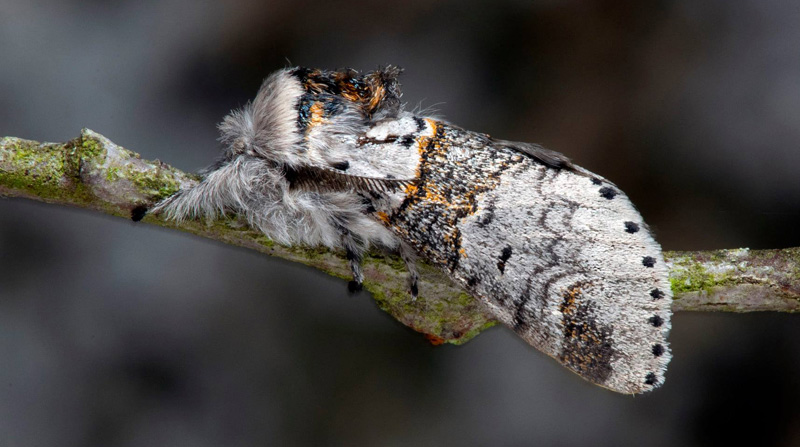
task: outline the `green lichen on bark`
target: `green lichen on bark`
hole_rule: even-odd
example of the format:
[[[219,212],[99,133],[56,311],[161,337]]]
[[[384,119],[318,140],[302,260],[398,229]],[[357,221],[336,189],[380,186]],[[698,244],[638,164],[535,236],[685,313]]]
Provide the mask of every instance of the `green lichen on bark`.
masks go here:
[[[777,250],[752,250],[742,249],[709,251],[705,252],[666,252],[665,257],[669,266],[671,287],[675,296],[672,309],[710,310],[736,312],[743,312],[771,310],[785,312],[800,312],[800,249],[792,248]]]
[[[0,196],[19,197],[59,204],[77,206],[127,218],[136,206],[149,206],[181,189],[195,184],[199,178],[158,161],[142,160],[139,155],[115,144],[100,134],[84,128],[79,138],[65,143],[42,143],[10,137],[0,139]],[[800,249],[766,250],[760,251],[741,249],[704,252],[665,252],[674,296],[673,310],[709,310],[738,312],[768,310],[787,312],[800,312]],[[479,301],[468,295],[439,270],[423,262],[418,263],[420,296],[414,301],[407,289],[407,273],[403,263],[395,254],[373,251],[364,259],[365,290],[371,293],[377,305],[405,325],[424,334],[434,343],[463,343],[497,323],[485,311]],[[307,265],[339,278],[349,279],[350,273],[344,254],[319,247],[284,246],[253,230],[234,216],[221,217],[213,221],[173,222],[148,214],[142,222],[176,229]]]
[[[405,325],[425,334],[431,342],[459,344],[464,343],[485,329],[495,324],[494,320],[488,316],[479,302],[465,293],[439,270],[423,262],[417,263],[420,275],[419,286],[419,295],[416,300],[412,300],[407,283],[407,273],[403,263],[397,256],[372,253],[367,257],[365,267],[365,289],[372,293],[374,299],[380,308],[393,316]]]
[[[6,136],[0,142],[0,194],[30,198],[35,200],[79,206],[124,216],[136,205],[151,203],[177,191],[183,183],[188,183],[196,179],[161,163],[141,160],[138,155],[116,145],[103,136],[85,128],[80,137],[65,143],[45,143]]]
[[[65,176],[65,145],[39,142],[10,137],[5,137],[0,142],[0,185],[6,188],[13,189],[44,199],[57,199],[65,196],[70,186],[69,177]]]
[[[739,266],[735,264],[716,262],[722,257],[720,253],[715,252],[708,255],[708,262],[700,262],[689,254],[676,256],[671,259],[673,267],[670,271],[670,282],[673,293],[679,294],[689,292],[707,292],[715,287],[736,284],[739,279],[736,274],[744,271],[744,266]],[[744,249],[737,252],[746,253],[749,251]],[[715,269],[712,265],[719,265]]]

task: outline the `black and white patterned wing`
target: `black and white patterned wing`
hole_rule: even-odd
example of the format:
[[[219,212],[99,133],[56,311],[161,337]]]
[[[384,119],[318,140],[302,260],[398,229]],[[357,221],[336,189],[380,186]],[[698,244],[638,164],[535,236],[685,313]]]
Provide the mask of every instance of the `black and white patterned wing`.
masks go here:
[[[518,149],[519,144],[504,142],[495,145],[485,136],[428,119],[430,129],[420,141],[418,181],[388,219],[388,225],[427,260],[442,268],[487,306],[491,313],[529,342],[586,379],[621,393],[645,392],[661,384],[670,355],[666,339],[670,324],[670,287],[660,249],[632,204],[614,185],[547,152],[534,151],[539,157]]]
[[[473,291],[483,297],[495,315],[529,342],[583,377],[602,386],[624,393],[641,393],[662,384],[670,353],[666,339],[670,326],[671,296],[666,267],[659,247],[650,234],[640,215],[625,195],[614,186],[598,178],[534,164],[522,169],[515,169],[502,176],[498,186],[479,197],[476,213],[462,220],[459,225],[464,253],[459,269],[465,281],[475,283]]]

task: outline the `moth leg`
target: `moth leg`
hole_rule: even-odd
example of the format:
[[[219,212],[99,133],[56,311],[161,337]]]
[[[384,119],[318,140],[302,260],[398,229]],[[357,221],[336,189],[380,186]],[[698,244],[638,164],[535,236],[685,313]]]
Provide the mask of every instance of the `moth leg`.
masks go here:
[[[341,233],[341,237],[342,245],[345,249],[347,259],[354,279],[348,283],[348,291],[355,292],[362,290],[364,277],[362,267],[363,255],[365,251],[365,243],[361,238],[355,235],[343,225],[338,225],[338,228]]]
[[[408,280],[408,285],[412,296],[412,300],[416,300],[418,293],[418,289],[419,273],[416,266],[417,257],[412,247],[402,241],[399,246],[399,253],[406,266],[409,273]]]
[[[362,290],[364,277],[361,263],[363,259],[363,255],[361,249],[355,250],[352,249],[346,245],[346,256],[354,279],[348,282],[348,290],[351,292],[356,292]]]

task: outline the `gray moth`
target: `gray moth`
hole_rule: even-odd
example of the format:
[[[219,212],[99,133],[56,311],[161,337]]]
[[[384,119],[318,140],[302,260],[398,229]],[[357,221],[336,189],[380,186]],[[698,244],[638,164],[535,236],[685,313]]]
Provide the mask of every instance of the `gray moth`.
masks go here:
[[[671,291],[661,250],[635,207],[613,183],[576,165],[563,155],[533,144],[504,141],[404,110],[401,103],[397,68],[389,67],[369,73],[348,70],[328,71],[297,68],[280,70],[266,79],[253,102],[227,116],[219,126],[225,151],[217,162],[202,173],[202,182],[162,201],[149,211],[175,220],[216,217],[222,214],[236,214],[277,243],[322,246],[345,250],[353,273],[352,288],[359,288],[363,278],[360,262],[367,247],[378,246],[397,251],[409,267],[409,293],[417,295],[415,261],[418,256],[440,268],[485,306],[488,312],[532,345],[587,380],[614,391],[630,394],[645,392],[663,384],[665,371],[671,356],[667,341],[671,314]]]

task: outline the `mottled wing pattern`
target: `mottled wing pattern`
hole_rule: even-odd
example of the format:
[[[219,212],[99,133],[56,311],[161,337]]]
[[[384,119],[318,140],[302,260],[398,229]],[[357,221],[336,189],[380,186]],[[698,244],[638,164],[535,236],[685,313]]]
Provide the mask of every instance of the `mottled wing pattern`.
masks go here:
[[[433,137],[420,137],[419,179],[400,206],[384,219],[389,226],[428,260],[443,267],[471,293],[482,300],[499,320],[513,329],[527,341],[588,380],[622,393],[640,393],[661,385],[670,354],[666,340],[670,317],[670,289],[661,250],[628,198],[612,184],[579,168],[554,168],[505,143],[494,146],[488,137],[430,120]]]
[[[642,393],[662,384],[670,353],[666,339],[670,326],[671,294],[661,250],[630,201],[615,185],[573,164],[561,154],[534,144],[504,141],[401,111],[396,69],[363,75],[351,70],[335,71],[296,69],[290,72],[299,81],[296,124],[304,142],[306,166],[287,166],[285,176],[293,187],[321,191],[351,191],[369,205],[364,208],[429,262],[440,267],[486,305],[491,313],[530,343],[589,381],[622,393]]]

